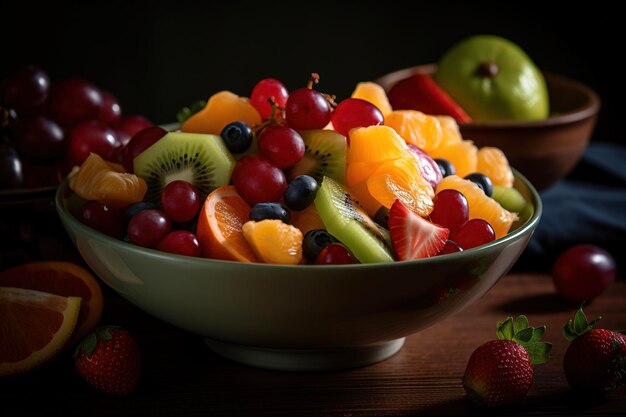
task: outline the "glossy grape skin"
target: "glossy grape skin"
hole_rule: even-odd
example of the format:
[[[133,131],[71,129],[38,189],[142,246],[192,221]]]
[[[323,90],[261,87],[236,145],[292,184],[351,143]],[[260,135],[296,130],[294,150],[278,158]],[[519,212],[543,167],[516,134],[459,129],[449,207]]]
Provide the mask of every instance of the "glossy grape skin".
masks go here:
[[[40,112],[48,96],[50,88],[50,79],[43,69],[33,65],[29,65],[18,70],[5,79],[0,87],[0,102],[7,107],[13,109],[22,117],[35,114]]]
[[[285,223],[289,223],[291,218],[291,214],[287,207],[280,203],[272,202],[263,202],[255,204],[251,209],[249,216],[249,220],[256,221],[260,221],[268,219],[275,219],[283,221]]]
[[[351,264],[355,263],[355,259],[351,252],[341,243],[331,243],[323,249],[316,258],[315,263],[317,265],[330,265],[347,264]]]
[[[448,240],[442,249],[438,254],[438,255],[442,255],[460,252],[464,251],[463,250],[457,243],[451,240]]]
[[[454,175],[456,174],[456,170],[453,164],[447,160],[443,158],[435,158],[434,160],[438,166],[441,172],[442,176],[442,177],[446,177],[450,175]]]
[[[610,253],[598,246],[581,244],[571,247],[559,255],[553,266],[552,273],[553,282],[557,293],[567,300],[577,303],[589,302],[601,295],[606,289],[614,283],[617,269],[615,260]]]
[[[290,93],[285,107],[286,115],[286,120],[289,126],[297,130],[321,129],[328,125],[331,119],[331,109],[330,104],[326,98],[317,90],[306,88],[300,88]]]
[[[23,183],[24,179],[21,159],[20,158],[18,152],[7,144],[3,142],[0,137],[0,189],[8,189],[20,187]]]
[[[65,154],[66,148],[66,144],[64,132],[58,124],[46,116],[38,116],[19,121],[16,133],[19,149],[25,157],[43,160],[48,160],[61,159]]]
[[[196,188],[191,184],[185,181],[179,180],[175,180],[166,185],[161,195],[161,207],[170,220],[179,223],[184,223],[194,218],[200,209],[201,201],[200,196]]]
[[[117,125],[121,120],[122,111],[118,101],[116,97],[108,91],[102,91],[102,104],[98,118],[101,121],[111,126]]]
[[[121,238],[124,233],[124,227],[125,223],[123,215],[119,210],[111,208],[94,200],[89,200],[81,208],[79,220],[88,226],[103,233],[115,238]]]
[[[422,176],[433,188],[434,191],[443,177],[440,166],[426,153],[418,147],[414,145],[409,143],[407,145],[412,154],[417,158],[419,171]]]
[[[258,155],[248,155],[237,162],[232,175],[231,181],[242,198],[252,206],[258,203],[265,202],[276,202],[280,200],[286,188],[286,179],[283,171]]]
[[[141,202],[134,203],[128,206],[124,211],[123,215],[126,222],[127,222],[135,215],[141,211],[151,209],[155,209],[158,207],[154,203],[143,201],[139,201]]]
[[[463,194],[456,190],[450,189],[445,189],[436,194],[433,200],[433,209],[430,215],[430,221],[443,227],[449,229],[451,234],[455,233],[469,218],[469,203]]]
[[[221,130],[220,136],[228,149],[233,154],[237,154],[242,153],[249,149],[253,141],[254,134],[251,128],[245,123],[241,121],[237,121],[228,124]]]
[[[118,137],[119,142],[124,146],[129,142],[132,137],[140,131],[149,127],[154,126],[152,122],[143,116],[134,114],[136,115],[132,115],[122,116],[120,122],[115,128],[116,133]]]
[[[304,141],[298,132],[290,127],[275,125],[271,125],[262,130],[257,140],[258,154],[282,170],[293,166],[303,158],[305,151],[305,146]]]
[[[491,225],[483,219],[474,218],[469,220],[460,227],[455,233],[451,233],[450,239],[457,243],[463,250],[467,250],[490,242],[495,240],[495,232]]]
[[[157,126],[151,126],[143,129],[135,134],[124,147],[122,157],[122,164],[127,172],[134,173],[134,158],[157,141],[167,134],[167,131]]]
[[[348,137],[350,129],[358,127],[365,127],[382,124],[384,120],[383,114],[376,106],[369,102],[358,98],[349,98],[340,102],[332,113],[331,121],[334,129],[343,136]]]
[[[319,186],[318,182],[312,177],[308,175],[300,175],[293,179],[288,185],[284,194],[284,202],[289,209],[296,211],[300,211],[305,209],[312,204],[316,196]]]
[[[113,161],[120,144],[114,131],[104,123],[96,120],[91,120],[78,125],[71,130],[68,140],[67,161],[70,166],[76,165],[80,166],[82,163],[92,152],[97,154],[106,160]]]
[[[102,107],[103,99],[101,92],[95,85],[86,80],[78,78],[71,78],[60,81],[52,86],[50,93],[48,106],[51,118],[64,128],[70,128],[82,122],[97,119],[100,113]]]
[[[177,231],[172,231],[165,235],[157,244],[155,248],[160,251],[181,255],[199,257],[203,254],[198,239],[192,232],[185,230],[175,230]]]
[[[303,251],[303,255],[308,261],[313,263],[323,249],[331,243],[334,243],[338,242],[336,238],[323,229],[311,229],[304,236],[302,245]]]
[[[468,180],[476,184],[480,188],[482,189],[485,194],[489,197],[493,197],[493,190],[494,192],[493,184],[490,178],[483,174],[479,173],[472,173],[465,176],[464,179]]]
[[[254,108],[258,111],[262,119],[265,120],[272,117],[272,107],[268,100],[271,96],[278,107],[285,108],[289,94],[287,89],[283,83],[278,80],[271,78],[267,78],[261,80],[254,86],[250,96],[250,102]]]
[[[127,234],[130,242],[143,247],[153,247],[171,230],[171,221],[162,210],[151,209],[153,210],[145,210],[141,211],[131,218],[127,227]]]

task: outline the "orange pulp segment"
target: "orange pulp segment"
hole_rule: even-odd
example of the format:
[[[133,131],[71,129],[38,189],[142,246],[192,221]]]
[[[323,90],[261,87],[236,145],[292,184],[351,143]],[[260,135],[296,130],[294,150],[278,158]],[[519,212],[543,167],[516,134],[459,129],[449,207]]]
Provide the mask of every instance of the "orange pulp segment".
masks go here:
[[[272,219],[257,221],[248,221],[242,226],[243,234],[257,256],[262,262],[276,264],[286,264],[297,265],[302,259],[302,247],[303,237],[302,233],[298,228],[284,223],[280,220]]]

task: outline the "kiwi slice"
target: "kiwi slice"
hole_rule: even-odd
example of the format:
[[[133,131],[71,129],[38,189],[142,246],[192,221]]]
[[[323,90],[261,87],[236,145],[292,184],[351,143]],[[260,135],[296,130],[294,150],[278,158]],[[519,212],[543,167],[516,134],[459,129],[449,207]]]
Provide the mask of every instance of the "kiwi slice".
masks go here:
[[[362,263],[393,262],[391,251],[388,231],[377,224],[361,209],[350,194],[341,184],[329,177],[324,177],[315,199],[315,205],[328,232],[348,247],[357,259]]]
[[[303,137],[305,148],[305,153],[303,158],[286,174],[289,181],[297,176],[305,174],[311,176],[320,182],[325,175],[341,183],[345,183],[346,169],[346,163],[347,141],[344,136],[332,130],[316,129],[312,130],[306,130],[297,132]]]
[[[214,189],[220,186],[228,184],[235,165],[235,161],[219,136],[207,134],[176,132],[169,132],[163,137],[136,157],[134,161],[134,173],[146,181],[148,187],[144,200],[160,204],[160,198],[163,188],[170,182],[176,180],[183,180],[193,184],[201,195],[202,200]]]

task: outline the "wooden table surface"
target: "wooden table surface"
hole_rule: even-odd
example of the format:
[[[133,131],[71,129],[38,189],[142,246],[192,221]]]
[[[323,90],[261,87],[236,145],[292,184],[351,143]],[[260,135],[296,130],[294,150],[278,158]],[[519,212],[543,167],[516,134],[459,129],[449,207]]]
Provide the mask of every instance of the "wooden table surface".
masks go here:
[[[0,379],[0,416],[52,415],[111,416],[328,416],[338,417],[484,414],[484,410],[476,408],[465,398],[461,380],[468,358],[477,346],[495,337],[495,323],[511,315],[527,314],[532,326],[547,324],[546,340],[553,342],[552,359],[548,364],[536,367],[533,385],[525,402],[517,407],[495,411],[496,415],[626,415],[626,386],[601,400],[589,400],[573,393],[568,387],[562,371],[562,361],[566,346],[560,329],[577,307],[564,303],[555,295],[549,275],[514,273],[506,276],[480,300],[462,312],[434,326],[409,337],[403,349],[388,360],[362,368],[337,372],[309,373],[292,373],[261,370],[233,363],[212,353],[199,337],[168,325],[142,312],[109,290],[105,290],[105,313],[101,324],[121,324],[135,335],[143,353],[143,371],[138,389],[131,396],[115,397],[100,393],[86,384],[74,370],[70,351],[45,367],[31,374]],[[620,280],[585,309],[589,317],[603,315],[602,325],[612,329],[626,328],[626,282]]]

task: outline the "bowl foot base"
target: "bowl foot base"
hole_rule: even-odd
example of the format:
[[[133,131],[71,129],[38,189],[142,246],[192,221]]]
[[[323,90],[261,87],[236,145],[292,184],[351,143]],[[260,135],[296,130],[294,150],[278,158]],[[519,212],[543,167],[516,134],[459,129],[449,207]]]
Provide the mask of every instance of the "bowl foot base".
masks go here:
[[[216,353],[226,358],[237,362],[255,367],[273,370],[288,371],[324,371],[353,368],[372,364],[386,359],[392,356],[400,350],[404,344],[406,338],[401,338],[376,344],[333,349],[304,350],[292,349],[273,349],[247,346],[228,343],[205,338],[206,345]]]

